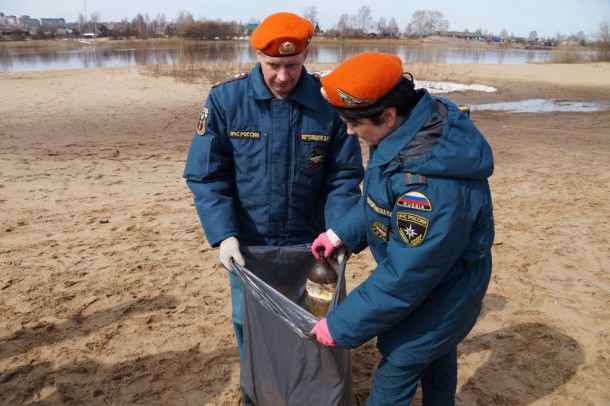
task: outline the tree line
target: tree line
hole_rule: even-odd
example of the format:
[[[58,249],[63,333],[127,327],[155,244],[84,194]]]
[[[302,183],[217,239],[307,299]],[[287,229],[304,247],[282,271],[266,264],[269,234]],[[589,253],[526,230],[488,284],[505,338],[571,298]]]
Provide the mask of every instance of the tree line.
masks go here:
[[[146,14],[138,13],[131,21],[126,18],[117,23],[102,23],[100,12],[94,12],[88,17],[80,13],[77,22],[69,25],[74,36],[92,32],[94,36],[102,35],[117,39],[128,38],[136,38],[143,39],[165,37],[176,37],[197,40],[220,39],[231,39],[249,36],[260,20],[253,18],[246,23],[234,21],[211,20],[203,18],[196,21],[191,12],[181,11],[173,21],[169,21],[162,13],[153,18]],[[439,10],[418,10],[413,13],[407,26],[401,30],[394,16],[388,19],[384,17],[374,20],[369,6],[362,6],[353,14],[343,13],[331,29],[321,30],[318,23],[318,11],[314,5],[303,10],[302,15],[314,24],[317,36],[345,39],[358,39],[370,37],[381,38],[423,38],[434,35],[446,34],[450,23]],[[581,32],[570,35],[563,35],[559,32],[552,38],[544,38],[542,43],[555,44],[565,40],[580,45],[588,45],[585,34]],[[607,50],[609,40],[608,21],[602,21],[595,37],[595,45]],[[479,39],[493,36],[502,39],[515,38],[514,34],[509,34],[505,28],[499,33],[490,33],[478,27],[471,35]],[[53,38],[58,35],[55,27],[40,26],[32,36],[42,39]],[[526,39],[530,41],[541,40],[533,29]],[[470,33],[466,28],[461,34]],[[100,28],[105,28],[104,33],[100,32]]]

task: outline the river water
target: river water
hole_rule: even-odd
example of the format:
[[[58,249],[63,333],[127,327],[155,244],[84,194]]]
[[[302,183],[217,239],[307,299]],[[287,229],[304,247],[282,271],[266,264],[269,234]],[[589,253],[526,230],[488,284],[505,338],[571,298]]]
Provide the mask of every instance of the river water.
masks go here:
[[[74,44],[79,46],[69,50],[43,52],[38,50],[8,49],[0,49],[0,73],[105,67],[137,66],[142,65],[216,63],[221,64],[256,63],[256,54],[247,40],[234,42],[204,42],[200,44],[184,46],[177,43],[154,45],[143,42],[135,47],[118,47],[114,44]],[[549,61],[552,51],[546,50],[503,49],[493,48],[454,48],[434,47],[430,48],[410,47],[402,45],[387,45],[379,46],[337,42],[325,42],[311,45],[307,62],[318,63],[336,63],[362,52],[371,51],[391,53],[397,55],[406,63],[511,64],[523,64]],[[506,104],[474,105],[470,107],[473,112],[481,110],[503,110],[513,112],[590,111],[607,110],[609,106],[574,102],[539,99],[520,101]],[[582,51],[584,59],[588,57],[587,51]]]
[[[71,50],[49,52],[31,51],[20,49],[0,49],[0,72],[17,72],[66,69],[131,66],[155,64],[204,63],[256,63],[256,55],[248,41],[227,42],[205,42],[200,45],[186,47],[175,44],[161,45],[148,45],[144,42],[142,46],[124,48],[95,44],[83,45]],[[386,52],[396,54],[406,63],[424,62],[433,63],[497,64],[523,64],[548,61],[552,52],[548,50],[500,49],[496,48],[448,48],[440,47],[424,48],[395,45],[376,46],[337,42],[325,42],[311,45],[308,62],[317,63],[333,63],[342,61],[353,55],[367,51]]]

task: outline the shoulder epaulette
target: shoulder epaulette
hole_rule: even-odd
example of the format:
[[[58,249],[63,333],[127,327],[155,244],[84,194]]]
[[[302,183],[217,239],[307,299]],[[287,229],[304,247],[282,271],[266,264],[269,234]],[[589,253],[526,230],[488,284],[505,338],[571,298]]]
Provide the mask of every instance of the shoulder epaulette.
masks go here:
[[[409,173],[404,173],[403,176],[404,184],[407,185],[412,185],[421,184],[426,185],[427,183],[427,178],[425,175]]]
[[[222,81],[218,82],[211,87],[214,88],[221,85],[233,82],[239,80],[244,79],[247,77],[247,73],[243,72],[238,74],[237,74],[226,79]]]

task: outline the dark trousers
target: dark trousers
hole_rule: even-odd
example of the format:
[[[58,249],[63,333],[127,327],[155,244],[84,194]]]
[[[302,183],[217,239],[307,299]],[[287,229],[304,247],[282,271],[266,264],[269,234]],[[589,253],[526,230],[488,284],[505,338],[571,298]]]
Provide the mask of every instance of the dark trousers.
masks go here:
[[[421,382],[423,397],[423,406],[451,406],[455,404],[455,395],[457,384],[457,347],[430,363],[407,366],[398,366],[390,364],[385,358],[382,359],[373,377],[370,396],[367,401],[367,406],[405,406],[410,404],[417,391],[417,385]]]
[[[232,307],[232,319],[236,336],[236,340],[238,345],[239,356],[241,362],[243,351],[243,283],[238,275],[237,275],[232,272],[230,274],[231,299]]]

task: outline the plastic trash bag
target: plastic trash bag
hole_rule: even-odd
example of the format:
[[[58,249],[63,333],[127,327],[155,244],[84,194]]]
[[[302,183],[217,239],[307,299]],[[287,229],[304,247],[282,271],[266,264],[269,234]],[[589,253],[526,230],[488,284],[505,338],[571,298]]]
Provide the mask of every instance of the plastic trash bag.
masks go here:
[[[351,352],[339,346],[327,347],[320,344],[309,332],[319,319],[306,310],[306,285],[307,275],[316,261],[311,252],[311,244],[281,247],[242,247],[242,253],[246,262],[245,268],[233,262],[233,271],[239,275],[244,284],[244,340],[240,382],[243,392],[256,406],[287,406],[300,405],[333,406],[356,405],[352,377]],[[345,279],[345,260],[341,265],[334,261],[329,261],[338,274],[337,288],[329,309],[333,309],[346,294]]]

